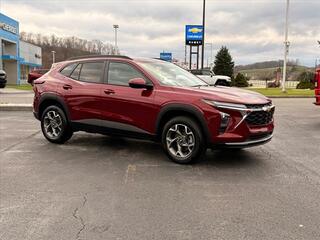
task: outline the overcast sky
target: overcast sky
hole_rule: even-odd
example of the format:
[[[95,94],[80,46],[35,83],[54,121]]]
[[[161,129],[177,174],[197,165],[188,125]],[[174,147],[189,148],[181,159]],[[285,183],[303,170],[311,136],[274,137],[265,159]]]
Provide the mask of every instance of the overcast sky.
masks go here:
[[[122,54],[126,54],[130,56],[159,57],[159,52],[164,50],[173,53],[174,58],[184,59],[185,24],[202,24],[202,0],[85,0],[0,0],[0,12],[20,21],[20,31],[24,31],[48,35],[53,34],[60,36],[75,36],[89,40],[99,39],[105,42],[114,43],[114,35],[113,24],[119,24],[118,45]],[[207,0],[206,19],[206,42],[213,42],[213,55],[223,44],[229,48],[236,64],[243,64],[269,60],[283,59],[283,52],[285,9],[285,0]],[[298,59],[302,64],[313,66],[316,58],[320,58],[320,48],[317,43],[320,38],[320,0],[290,0],[290,21],[289,40],[291,44],[289,56],[290,59]],[[206,53],[210,56],[210,46],[206,45]]]

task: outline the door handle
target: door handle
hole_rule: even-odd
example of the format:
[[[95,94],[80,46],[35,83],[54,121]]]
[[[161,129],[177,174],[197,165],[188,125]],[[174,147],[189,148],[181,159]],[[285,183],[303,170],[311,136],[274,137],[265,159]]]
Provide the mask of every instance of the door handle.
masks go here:
[[[67,90],[72,89],[72,86],[68,84],[64,84],[66,85],[63,85],[63,89]]]
[[[111,89],[106,89],[108,90],[104,90],[104,93],[110,95],[111,94],[115,94],[115,91]]]

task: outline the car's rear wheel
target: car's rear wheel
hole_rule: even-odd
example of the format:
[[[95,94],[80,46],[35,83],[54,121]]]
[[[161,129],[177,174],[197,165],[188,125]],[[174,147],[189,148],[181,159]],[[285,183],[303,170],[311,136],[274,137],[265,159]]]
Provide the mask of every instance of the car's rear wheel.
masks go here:
[[[72,129],[71,128],[68,123],[66,116],[63,110],[57,106],[48,106],[44,111],[41,118],[41,127],[43,134],[48,141],[55,143],[63,143],[70,139],[72,137],[73,133]]]
[[[185,164],[193,162],[199,159],[206,150],[205,144],[202,132],[198,124],[192,119],[188,117],[175,117],[167,122],[163,128],[162,137],[162,144],[165,151],[169,158],[175,162],[181,164]]]

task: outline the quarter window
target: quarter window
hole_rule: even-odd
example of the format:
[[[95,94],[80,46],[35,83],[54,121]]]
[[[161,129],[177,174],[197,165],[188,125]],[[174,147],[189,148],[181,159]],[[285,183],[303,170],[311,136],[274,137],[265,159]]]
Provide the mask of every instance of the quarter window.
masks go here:
[[[104,67],[104,62],[86,62],[88,63],[83,63],[82,66],[79,79],[81,81],[96,83],[102,82],[101,81],[102,71]]]
[[[73,79],[78,80],[79,78],[79,76],[82,64],[78,64],[78,65],[73,71],[70,77]]]
[[[75,68],[76,64],[74,63],[75,64],[71,64],[63,68],[60,72],[62,75],[69,77],[74,68]]]
[[[142,73],[137,70],[133,67],[127,64],[118,62],[110,62],[108,70],[108,84],[116,85],[129,86],[128,81],[134,78],[141,78],[145,79],[145,78]]]

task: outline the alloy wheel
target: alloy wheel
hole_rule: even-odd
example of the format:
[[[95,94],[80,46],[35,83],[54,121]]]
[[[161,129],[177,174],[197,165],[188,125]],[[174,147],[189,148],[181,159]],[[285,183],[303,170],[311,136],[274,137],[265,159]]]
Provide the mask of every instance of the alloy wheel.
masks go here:
[[[193,132],[189,127],[184,124],[173,124],[175,125],[171,126],[167,132],[166,136],[166,140],[167,148],[172,155],[176,157],[184,158],[188,158],[192,153],[195,146],[195,137]]]
[[[48,136],[49,137],[53,139],[58,138],[62,131],[62,120],[61,116],[58,111],[53,110],[49,110],[45,115],[43,124],[45,132]]]

